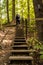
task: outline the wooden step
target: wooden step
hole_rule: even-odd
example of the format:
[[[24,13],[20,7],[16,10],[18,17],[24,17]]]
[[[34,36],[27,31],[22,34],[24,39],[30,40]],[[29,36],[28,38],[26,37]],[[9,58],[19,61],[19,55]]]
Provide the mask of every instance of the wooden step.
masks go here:
[[[11,52],[11,55],[14,56],[29,56],[29,53],[27,52]]]
[[[11,55],[16,56],[16,55],[19,56],[17,55],[23,56],[27,56],[28,54],[28,57],[30,53],[32,53],[37,52],[35,50],[31,51],[33,50],[14,50],[10,51],[11,53]]]
[[[33,57],[31,56],[11,56],[10,55],[9,60],[33,60]]]
[[[25,39],[24,39],[14,39],[14,41],[18,41],[16,40],[23,41],[21,40],[26,41]]]
[[[26,45],[14,45],[11,47],[29,47]]]
[[[15,39],[14,42],[26,42],[26,40],[24,39]]]
[[[35,50],[12,50],[9,52],[19,52],[19,53],[23,52],[27,52],[30,53],[28,52],[32,53],[37,51]]]
[[[28,46],[26,45],[16,45],[12,46],[12,48],[17,50],[18,49],[28,49]]]
[[[15,39],[25,39],[25,37],[15,37]]]

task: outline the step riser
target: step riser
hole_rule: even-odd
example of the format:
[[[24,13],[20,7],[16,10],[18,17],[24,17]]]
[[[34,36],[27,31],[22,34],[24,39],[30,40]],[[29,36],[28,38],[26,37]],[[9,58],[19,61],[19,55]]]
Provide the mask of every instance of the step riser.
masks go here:
[[[27,50],[28,48],[27,47],[23,48],[25,47],[14,47],[11,49],[18,50]]]
[[[17,45],[26,45],[24,44],[28,45],[27,44],[26,42],[15,42],[12,44]]]
[[[28,53],[21,53],[23,52],[19,53],[16,53],[12,52],[11,55],[13,56],[17,56],[15,55],[19,56],[17,55],[24,56],[25,55],[26,56],[30,54]]]
[[[18,35],[17,33],[16,37],[22,37],[24,36],[20,34]]]
[[[23,39],[24,40],[26,38],[14,38],[17,39],[21,39],[19,40]]]
[[[27,41],[23,40],[16,40],[13,42],[24,42],[25,43]]]
[[[25,42],[12,42],[14,43],[18,43],[17,44],[19,43],[22,44],[20,43],[24,44],[28,44]]]
[[[10,60],[10,64],[14,64],[15,65],[15,64],[20,65],[21,64],[25,65],[25,63],[29,65],[32,65],[32,61],[30,60],[17,60],[13,61],[15,60]]]
[[[22,41],[27,42],[24,40],[20,39],[16,39],[15,41],[14,39],[14,43],[16,41],[20,41],[18,42]]]
[[[25,43],[14,43],[14,45],[28,45]]]
[[[21,38],[23,37],[19,38],[21,37],[17,38],[13,38],[16,40],[16,39],[25,40],[25,38]]]

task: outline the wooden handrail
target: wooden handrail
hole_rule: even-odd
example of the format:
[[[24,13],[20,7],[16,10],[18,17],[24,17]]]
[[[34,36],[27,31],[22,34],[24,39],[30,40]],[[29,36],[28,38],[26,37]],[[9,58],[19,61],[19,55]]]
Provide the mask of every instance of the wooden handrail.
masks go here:
[[[41,21],[39,20],[43,21],[43,18],[32,18],[30,21],[32,20],[39,21]]]

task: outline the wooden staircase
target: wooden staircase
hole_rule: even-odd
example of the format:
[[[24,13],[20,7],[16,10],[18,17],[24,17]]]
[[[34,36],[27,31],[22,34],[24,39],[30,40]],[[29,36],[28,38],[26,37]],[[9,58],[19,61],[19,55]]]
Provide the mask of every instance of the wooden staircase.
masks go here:
[[[32,52],[32,50],[28,50],[28,46],[26,42],[26,40],[24,36],[24,32],[23,29],[17,29],[16,32],[14,42],[12,47],[11,54],[9,58],[9,65],[33,65],[33,57],[28,54],[31,52]],[[34,51],[34,50],[33,49],[33,51]]]

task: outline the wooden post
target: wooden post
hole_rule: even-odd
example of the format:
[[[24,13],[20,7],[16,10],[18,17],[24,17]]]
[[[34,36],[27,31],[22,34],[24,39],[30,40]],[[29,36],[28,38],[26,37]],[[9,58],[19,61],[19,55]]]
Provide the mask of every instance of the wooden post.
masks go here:
[[[25,20],[26,24],[26,40],[27,38],[27,19]]]

